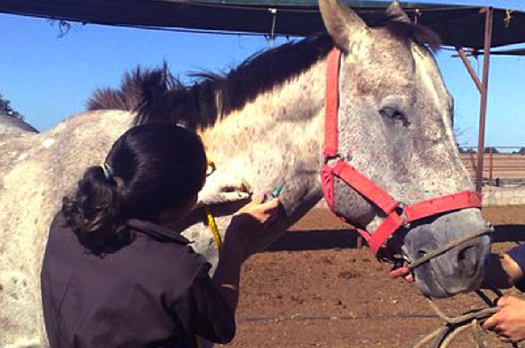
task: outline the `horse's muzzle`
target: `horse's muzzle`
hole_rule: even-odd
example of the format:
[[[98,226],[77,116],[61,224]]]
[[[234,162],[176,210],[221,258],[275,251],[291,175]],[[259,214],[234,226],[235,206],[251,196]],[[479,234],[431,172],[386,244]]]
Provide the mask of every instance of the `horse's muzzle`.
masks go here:
[[[455,241],[460,241],[457,245],[421,264],[413,270],[418,288],[427,296],[439,298],[452,296],[459,293],[471,291],[479,287],[483,277],[484,260],[490,249],[490,239],[488,235],[483,235],[472,238],[465,238],[466,234],[473,231],[490,232],[477,209],[468,209],[441,216],[427,224],[421,224],[407,233],[405,240],[404,251],[413,261],[432,253],[446,245],[454,245]]]

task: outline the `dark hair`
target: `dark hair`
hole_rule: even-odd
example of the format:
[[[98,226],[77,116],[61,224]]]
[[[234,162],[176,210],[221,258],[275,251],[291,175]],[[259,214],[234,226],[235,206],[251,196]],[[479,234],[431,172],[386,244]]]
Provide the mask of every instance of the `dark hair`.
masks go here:
[[[197,134],[180,126],[164,124],[148,124],[131,128],[114,143],[105,161],[112,174],[105,173],[102,166],[94,166],[87,169],[83,178],[79,181],[77,190],[70,197],[64,197],[62,210],[67,223],[74,231],[82,244],[94,254],[103,254],[116,251],[132,241],[132,237],[125,227],[126,221],[131,218],[153,221],[161,211],[183,206],[200,191],[204,183],[206,170],[206,158],[203,145]]]

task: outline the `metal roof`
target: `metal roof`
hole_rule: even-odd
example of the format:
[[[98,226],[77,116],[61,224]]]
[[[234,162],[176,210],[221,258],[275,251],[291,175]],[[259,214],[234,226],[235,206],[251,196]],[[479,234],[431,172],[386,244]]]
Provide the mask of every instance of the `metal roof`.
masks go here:
[[[316,0],[202,0],[198,1],[156,0],[0,0],[0,12],[87,23],[161,29],[208,31],[304,36],[315,34],[324,30]],[[445,45],[466,47],[479,49],[483,47],[485,17],[480,11],[483,7],[400,2],[402,6],[410,17],[438,33],[441,37]],[[492,47],[525,42],[525,12],[495,9],[494,14]],[[383,11],[390,3],[379,1],[343,1],[366,19],[378,11]]]

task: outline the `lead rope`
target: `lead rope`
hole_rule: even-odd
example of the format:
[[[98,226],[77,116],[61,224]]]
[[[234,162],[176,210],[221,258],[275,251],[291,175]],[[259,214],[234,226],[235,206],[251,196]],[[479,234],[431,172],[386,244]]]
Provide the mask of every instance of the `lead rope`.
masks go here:
[[[489,298],[481,289],[474,291],[485,303],[489,307],[470,311],[458,316],[449,317],[434,303],[430,297],[426,297],[430,306],[444,322],[439,328],[422,338],[414,345],[410,348],[421,348],[431,343],[433,348],[447,348],[454,339],[471,328],[475,342],[477,348],[487,348],[482,339],[480,333],[482,329],[478,322],[489,317],[497,312],[496,303]],[[468,241],[479,236],[493,232],[493,228],[487,226],[487,228],[479,230],[451,242],[410,263],[406,266],[408,273],[414,269],[460,244]],[[502,292],[491,286],[489,289],[499,298],[503,296]],[[519,348],[518,343],[509,343],[515,348]]]
[[[408,271],[412,271],[414,269],[436,257],[446,252],[463,243],[471,240],[480,236],[486,235],[494,232],[494,228],[490,226],[486,226],[485,228],[477,229],[472,233],[468,233],[465,235],[444,245],[441,247],[430,252],[424,256],[417,259],[410,263],[406,266]]]
[[[219,254],[222,249],[223,245],[223,242],[216,223],[215,219],[210,210],[209,206],[203,206],[202,208],[204,212],[207,222],[208,226],[210,229],[212,233],[213,239],[216,247],[217,247]]]
[[[497,312],[496,303],[489,298],[482,290],[478,289],[475,293],[490,307],[469,311],[459,316],[449,317],[434,303],[430,297],[426,297],[430,306],[444,322],[439,328],[422,338],[414,345],[410,348],[421,348],[433,344],[429,347],[436,348],[446,348],[460,335],[471,328],[475,340],[476,348],[488,348],[483,341],[480,332],[483,330],[478,322],[489,317]],[[503,295],[497,288],[489,288],[498,298]],[[509,343],[515,348],[519,348],[518,343]]]
[[[218,250],[219,256],[223,246],[222,238],[220,234],[214,217],[210,210],[209,206],[205,205],[202,208],[209,228],[212,234],[215,245]],[[195,348],[203,348],[201,339],[198,335],[194,335],[194,340]]]
[[[215,245],[218,250],[219,257],[223,246],[222,238],[220,234],[214,217],[210,210],[209,206],[205,205],[202,208],[209,228],[210,228]],[[208,159],[207,164],[207,171],[206,175],[208,176],[212,174],[216,169],[215,163]],[[203,345],[201,339],[198,335],[194,335],[194,340],[195,348],[203,348]]]
[[[208,205],[204,205],[202,208],[205,216],[208,227],[210,228],[215,245],[218,250],[220,256],[220,251],[222,250],[223,244],[222,238],[220,234],[214,217],[212,214],[210,209]],[[209,158],[207,158],[207,165],[206,176],[210,176],[212,174],[216,171],[216,166],[214,162]]]
[[[413,261],[407,260],[406,257],[401,257],[394,255],[385,255],[385,260],[393,262],[394,266],[393,270],[402,270],[393,277],[404,276],[409,274],[416,268],[438,256],[448,251],[461,244],[483,235],[487,235],[494,232],[494,228],[490,225],[486,225],[485,228],[477,229],[468,232],[463,236],[444,245]]]

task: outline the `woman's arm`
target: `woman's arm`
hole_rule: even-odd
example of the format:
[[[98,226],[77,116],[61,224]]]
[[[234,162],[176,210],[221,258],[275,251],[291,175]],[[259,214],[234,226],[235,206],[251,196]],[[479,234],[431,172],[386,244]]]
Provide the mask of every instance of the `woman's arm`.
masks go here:
[[[486,258],[484,282],[491,286],[502,289],[510,288],[517,282],[523,278],[523,272],[520,266],[512,256],[508,253],[503,253],[501,254],[491,254]],[[521,248],[524,250],[519,250],[520,253],[525,253],[525,249]]]
[[[258,200],[248,204],[235,214],[228,228],[218,264],[211,280],[208,274],[209,267],[204,267],[200,270],[191,286],[173,306],[173,311],[180,321],[186,332],[200,336],[217,343],[227,343],[233,339],[235,332],[235,321],[234,317],[239,295],[239,286],[241,266],[245,258],[245,250],[251,237],[256,237],[265,231],[267,226],[277,215],[278,201],[273,200],[263,204]]]
[[[262,197],[251,202],[234,215],[231,223],[226,232],[226,236],[217,267],[212,280],[217,284],[226,302],[234,314],[238,303],[241,265],[245,259],[246,249],[250,238],[255,238],[262,233],[265,233],[266,226],[270,223],[277,217],[279,203],[277,199],[262,203],[263,199]]]

